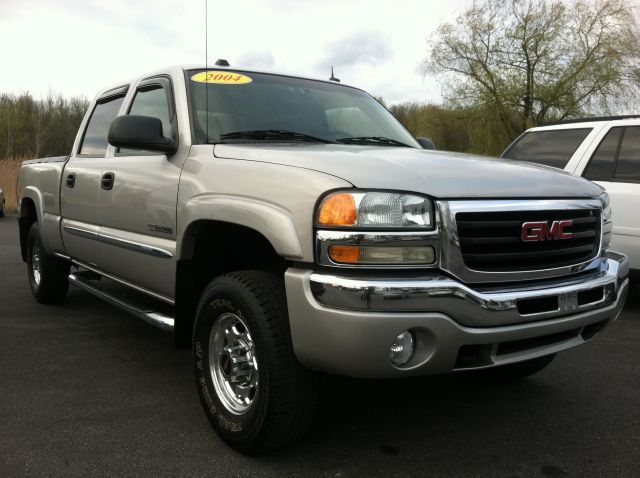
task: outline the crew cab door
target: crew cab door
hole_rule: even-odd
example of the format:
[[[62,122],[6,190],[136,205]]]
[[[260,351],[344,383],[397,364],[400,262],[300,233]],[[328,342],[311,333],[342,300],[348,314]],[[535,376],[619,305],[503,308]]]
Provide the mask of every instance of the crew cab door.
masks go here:
[[[60,188],[61,211],[62,219],[61,225],[63,242],[68,255],[87,264],[101,266],[100,253],[97,241],[100,225],[101,208],[99,202],[99,194],[103,167],[108,146],[107,137],[109,126],[118,113],[122,105],[127,91],[125,86],[107,92],[97,99],[88,120],[84,125],[79,141],[65,167]]]
[[[110,146],[102,175],[99,199],[101,206],[101,228],[102,242],[106,245],[104,251],[104,271],[168,298],[174,295],[176,241],[176,209],[179,180],[184,154],[177,153],[168,157],[165,153],[119,149]],[[124,114],[151,116],[161,119],[163,126],[163,135],[178,141],[178,127],[171,79],[167,76],[158,76],[141,81],[137,86]]]
[[[640,204],[640,125],[612,127],[600,143],[582,171],[582,176],[596,182],[605,188],[610,197],[613,214],[613,228],[612,249],[629,255],[632,268],[640,268],[640,214],[637,209]]]

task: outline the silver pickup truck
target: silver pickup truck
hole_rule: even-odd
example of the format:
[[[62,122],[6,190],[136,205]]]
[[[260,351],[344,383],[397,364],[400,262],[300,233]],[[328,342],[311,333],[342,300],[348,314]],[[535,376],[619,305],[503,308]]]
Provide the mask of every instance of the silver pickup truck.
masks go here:
[[[316,408],[316,372],[373,378],[403,377],[487,369],[486,377],[521,378],[543,369],[557,353],[588,341],[619,316],[628,290],[628,261],[610,249],[612,218],[607,195],[595,183],[543,166],[424,149],[375,99],[360,89],[337,83],[228,67],[223,61],[214,68],[173,67],[101,90],[93,102],[80,127],[70,156],[26,161],[19,172],[20,244],[34,297],[43,304],[63,301],[69,282],[174,334],[177,347],[192,347],[197,388],[207,417],[222,439],[245,454],[265,452],[294,442],[309,428]]]

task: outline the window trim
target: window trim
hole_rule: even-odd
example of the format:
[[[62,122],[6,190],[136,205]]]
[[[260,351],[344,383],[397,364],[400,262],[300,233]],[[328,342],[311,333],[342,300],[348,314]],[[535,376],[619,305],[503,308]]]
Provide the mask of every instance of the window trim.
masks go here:
[[[76,153],[76,157],[87,158],[104,158],[106,156],[109,145],[107,142],[107,148],[104,154],[100,155],[92,154],[82,154],[81,152],[85,139],[86,133],[97,108],[100,105],[116,99],[122,97],[124,102],[130,86],[127,84],[106,91],[96,99],[93,107],[85,125]],[[118,116],[117,112],[114,118]]]
[[[119,116],[129,115],[137,94],[145,89],[154,86],[159,86],[164,89],[169,109],[169,114],[171,130],[171,137],[179,148],[179,141],[177,111],[175,101],[175,97],[172,80],[170,76],[166,74],[162,74],[143,79],[137,84],[132,97],[127,106],[126,111],[123,115],[116,115]],[[120,152],[120,148],[116,148],[112,157],[156,156],[161,155],[167,155],[164,153],[140,150],[133,154]]]

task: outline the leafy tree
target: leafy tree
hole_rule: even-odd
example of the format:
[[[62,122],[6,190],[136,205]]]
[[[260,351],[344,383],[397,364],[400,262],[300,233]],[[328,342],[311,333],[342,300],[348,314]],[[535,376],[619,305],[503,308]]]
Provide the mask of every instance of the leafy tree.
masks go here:
[[[74,98],[68,99],[51,94],[41,100],[37,100],[27,93],[19,95],[0,94],[0,159],[11,157],[38,157],[69,154],[79,126],[88,106],[88,101],[84,98]]]
[[[446,98],[456,105],[483,109],[499,119],[509,136],[514,136],[528,127],[552,120],[580,117],[593,110],[609,112],[623,101],[637,99],[640,76],[640,42],[631,6],[624,0],[485,0],[476,2],[453,22],[442,24],[431,38],[428,55],[424,62],[425,72],[434,72],[443,76]]]

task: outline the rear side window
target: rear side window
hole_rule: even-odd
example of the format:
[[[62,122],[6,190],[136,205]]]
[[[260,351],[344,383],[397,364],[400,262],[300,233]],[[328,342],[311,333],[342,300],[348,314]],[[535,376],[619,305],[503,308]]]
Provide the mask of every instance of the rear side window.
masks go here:
[[[501,157],[511,159],[536,163],[563,169],[581,143],[592,130],[592,128],[580,128],[578,129],[570,129],[539,131],[533,131],[523,134]]]
[[[124,95],[114,96],[98,101],[86,128],[79,152],[80,155],[95,156],[104,156],[108,146],[107,135],[111,123],[116,116],[124,100]]]
[[[607,181],[611,179],[614,171],[615,161],[620,139],[624,128],[613,128],[609,131],[596,150],[583,174],[585,178],[596,181]]]
[[[640,182],[640,127],[626,127],[619,153],[614,175],[615,181],[626,182]]]

